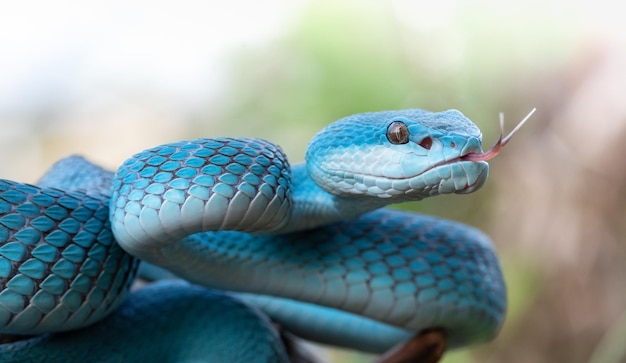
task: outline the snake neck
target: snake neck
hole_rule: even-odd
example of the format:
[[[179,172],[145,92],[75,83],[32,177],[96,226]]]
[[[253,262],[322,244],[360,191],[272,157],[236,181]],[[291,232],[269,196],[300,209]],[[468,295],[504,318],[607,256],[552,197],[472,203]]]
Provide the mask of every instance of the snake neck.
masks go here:
[[[291,176],[292,210],[287,219],[276,233],[285,233],[300,230],[305,230],[340,221],[352,219],[365,213],[382,207],[388,204],[384,199],[374,198],[352,198],[339,196],[328,193],[318,186],[311,178],[304,163],[292,165]]]

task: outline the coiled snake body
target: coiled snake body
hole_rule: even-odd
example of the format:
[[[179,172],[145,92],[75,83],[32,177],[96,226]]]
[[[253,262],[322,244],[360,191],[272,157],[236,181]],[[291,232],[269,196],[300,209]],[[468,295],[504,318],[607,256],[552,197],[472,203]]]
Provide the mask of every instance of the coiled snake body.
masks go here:
[[[36,337],[0,345],[0,362],[27,359],[46,361],[132,361],[152,359],[159,361],[285,361],[280,341],[265,314],[302,338],[379,353],[425,329],[443,328],[452,347],[488,341],[498,332],[505,312],[505,288],[496,256],[487,237],[473,228],[449,221],[382,208],[387,205],[447,193],[469,193],[481,187],[487,178],[488,164],[482,159],[480,130],[458,111],[431,113],[420,109],[359,114],[336,121],[313,138],[306,152],[306,163],[291,167],[279,147],[263,140],[226,138],[193,140],[164,145],[138,153],[124,163],[114,175],[75,156],[58,162],[36,186],[0,180],[0,333]],[[184,282],[158,283],[126,296],[137,272],[138,259],[160,266],[195,284],[238,293],[213,292]]]

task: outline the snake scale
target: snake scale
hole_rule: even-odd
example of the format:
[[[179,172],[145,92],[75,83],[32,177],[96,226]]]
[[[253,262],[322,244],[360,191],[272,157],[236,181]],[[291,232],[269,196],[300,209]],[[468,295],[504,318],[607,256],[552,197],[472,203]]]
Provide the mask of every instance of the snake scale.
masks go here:
[[[144,361],[287,362],[283,346],[268,317],[299,337],[379,354],[425,329],[443,328],[451,348],[492,340],[503,321],[506,307],[505,288],[496,254],[487,236],[473,228],[451,221],[384,208],[389,204],[417,200],[441,194],[474,192],[484,184],[488,174],[487,162],[503,144],[483,153],[481,131],[457,110],[436,113],[415,109],[357,114],[331,123],[310,141],[304,163],[291,166],[279,147],[265,140],[242,138],[198,139],[167,144],[134,154],[113,174],[76,156],[61,160],[35,186],[0,179],[0,332],[6,337],[0,347],[0,361]],[[166,269],[187,281],[157,282],[129,294],[141,260]]]

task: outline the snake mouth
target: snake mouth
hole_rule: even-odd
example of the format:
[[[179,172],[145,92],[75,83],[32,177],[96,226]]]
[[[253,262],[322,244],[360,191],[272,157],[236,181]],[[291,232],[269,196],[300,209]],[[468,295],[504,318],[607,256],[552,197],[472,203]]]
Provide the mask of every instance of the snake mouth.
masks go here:
[[[479,149],[477,154],[476,150],[466,151],[461,155],[451,159],[443,160],[430,166],[424,170],[419,174],[421,175],[438,168],[444,166],[448,166],[466,161],[474,162],[474,160],[467,159],[473,155],[479,155],[483,152]]]
[[[445,159],[435,163],[426,168],[416,176],[420,175],[424,175],[436,169],[440,168],[444,166],[449,166],[466,162],[477,162],[484,161],[476,156],[484,155],[484,154],[481,148],[480,143],[468,143],[463,149],[458,156],[449,159]]]
[[[496,142],[491,148],[484,152],[479,146],[472,146],[468,147],[457,157],[439,162],[424,170],[422,174],[443,166],[466,162],[473,163],[484,163],[496,157],[513,137],[513,136],[524,124],[532,115],[537,109],[533,108],[516,126],[510,133],[504,136],[504,123],[503,114],[500,114],[500,130],[499,137]],[[470,193],[480,188],[487,178],[488,170],[488,164],[479,171],[473,183],[469,183],[463,188],[457,189],[454,193],[463,194]]]

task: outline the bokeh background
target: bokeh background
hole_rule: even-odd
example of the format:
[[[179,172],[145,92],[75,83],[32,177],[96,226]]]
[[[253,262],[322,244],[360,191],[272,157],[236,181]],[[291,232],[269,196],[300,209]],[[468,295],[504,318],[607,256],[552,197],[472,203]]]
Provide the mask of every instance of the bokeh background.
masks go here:
[[[533,0],[523,2],[438,0],[434,1],[221,1],[0,1],[0,175],[5,178],[33,183],[58,158],[77,153],[111,169],[138,150],[171,141],[210,136],[257,136],[280,143],[293,162],[302,161],[307,141],[321,128],[339,117],[359,112],[419,107],[431,110],[459,109],[482,129],[487,147],[498,137],[498,112],[504,112],[509,129],[535,106],[539,110],[492,164],[490,179],[481,191],[467,196],[446,196],[399,206],[465,222],[480,228],[492,237],[502,260],[510,301],[507,319],[499,338],[486,345],[449,353],[444,362],[570,362],[611,363],[626,362],[626,76],[626,25],[619,1]],[[374,357],[348,351],[320,351],[316,354],[332,362],[370,362]]]

